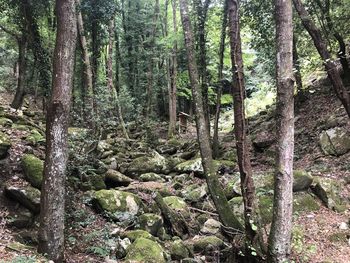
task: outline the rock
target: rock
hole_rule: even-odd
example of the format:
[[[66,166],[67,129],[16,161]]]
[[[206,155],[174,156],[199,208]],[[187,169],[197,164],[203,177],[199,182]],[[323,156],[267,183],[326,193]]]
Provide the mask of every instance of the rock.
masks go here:
[[[206,234],[215,235],[219,233],[221,228],[221,223],[218,221],[213,219],[209,219],[203,224],[205,225],[201,228],[201,232],[204,234]]]
[[[294,194],[293,199],[293,212],[301,213],[302,212],[310,212],[317,211],[320,209],[320,205],[315,198],[308,193],[305,193],[302,192]]]
[[[198,184],[194,184],[192,185],[186,186],[184,190],[181,191],[181,193],[184,199],[192,203],[197,202],[198,202],[202,199],[208,194],[207,187],[204,183],[202,186],[198,186]]]
[[[321,133],[319,143],[324,154],[329,155],[340,156],[350,151],[350,133],[346,130],[344,128],[336,127],[337,128],[330,129]]]
[[[118,171],[110,169],[106,172],[105,177],[105,181],[107,185],[113,188],[115,187],[122,186],[128,186],[133,180]]]
[[[35,145],[34,146],[38,144],[45,143],[45,137],[39,132],[35,129],[34,128],[28,136],[27,136],[25,140],[31,145]]]
[[[313,181],[313,178],[310,173],[307,172],[302,170],[295,170],[293,173],[294,177],[293,186],[293,192],[305,191],[306,190],[309,188]]]
[[[167,205],[171,208],[175,210],[187,210],[188,208],[186,203],[182,198],[175,196],[167,196],[169,197],[164,197],[163,199],[166,204]]]
[[[93,172],[88,172],[88,173],[83,175],[82,178],[82,182],[80,185],[81,190],[85,191],[94,190],[98,191],[99,190],[106,189],[106,185],[104,180],[104,176],[100,175]]]
[[[31,154],[25,154],[22,158],[22,167],[26,178],[31,185],[36,188],[40,190],[41,186],[43,178],[44,162],[35,156]]]
[[[141,175],[140,175],[139,179],[141,179],[139,180],[145,182],[158,181],[164,181],[164,179],[159,175],[155,173],[146,173]]]
[[[144,173],[148,173],[151,172],[159,174],[167,174],[171,171],[170,170],[169,164],[166,158],[165,158],[155,151],[154,150],[150,156],[144,156],[134,159],[129,165],[126,169],[125,173],[133,178]]]
[[[29,186],[23,187],[9,186],[5,186],[4,193],[5,191],[6,196],[16,201],[37,215],[40,211],[40,196],[41,194],[39,190],[33,187]]]
[[[188,249],[184,243],[181,239],[178,239],[171,243],[170,242],[169,250],[171,257],[172,260],[181,260],[189,257],[189,253]]]
[[[121,221],[137,215],[141,212],[142,203],[139,197],[134,194],[127,192],[120,191],[112,189],[108,190],[101,190],[93,192],[93,197],[92,202],[95,207],[98,211],[107,213],[111,218]]]
[[[339,212],[343,211],[346,209],[346,205],[343,201],[339,194],[341,191],[341,184],[340,182],[330,178],[318,177],[314,177],[314,182],[311,186],[312,192],[329,208]]]
[[[153,263],[157,262],[158,263],[164,263],[166,262],[165,257],[165,253],[162,247],[156,242],[149,239],[141,238],[137,238],[134,243],[129,246],[127,250],[126,262],[134,262]]]
[[[176,153],[177,151],[177,147],[173,145],[169,144],[163,144],[165,145],[161,145],[156,148],[159,153],[162,154],[172,155]]]
[[[28,228],[32,226],[34,222],[34,218],[32,213],[28,209],[21,206],[13,212],[10,212],[9,217],[7,224],[7,225],[15,227],[20,229],[23,228]]]
[[[126,231],[121,233],[121,238],[127,238],[131,240],[132,242],[139,238],[144,238],[148,239],[155,240],[154,236],[153,236],[148,232],[144,230],[138,229],[136,230],[132,230]]]
[[[102,153],[106,151],[111,150],[112,146],[112,145],[103,140],[99,141],[97,146],[97,150]]]
[[[179,164],[175,166],[175,171],[181,173],[193,173],[202,175],[204,172],[201,158],[197,158],[195,159],[186,161]]]
[[[0,132],[0,159],[5,159],[8,154],[8,150],[9,150],[11,146],[11,142],[8,136],[2,132]]]
[[[127,252],[127,248],[131,245],[131,242],[129,238],[126,238],[122,239],[118,238],[116,244],[115,253],[117,258],[120,259],[126,256]]]
[[[160,229],[163,225],[163,220],[161,216],[156,214],[148,213],[142,215],[138,218],[138,222],[140,226],[140,228],[148,232],[154,236],[157,236],[157,234]]]
[[[339,229],[342,230],[348,230],[349,228],[348,224],[345,222],[341,222],[339,226]]]
[[[262,131],[255,135],[252,141],[253,146],[256,151],[258,152],[262,152],[273,144],[274,144],[276,140],[272,134],[271,131],[267,130],[266,131]]]
[[[192,246],[193,244],[193,251],[196,253],[200,253],[207,254],[215,250],[219,250],[225,247],[225,245],[223,241],[217,237],[215,236],[196,236],[198,237],[194,237],[191,241]]]
[[[14,122],[10,119],[4,117],[0,117],[0,126],[5,127],[11,127],[13,123]]]

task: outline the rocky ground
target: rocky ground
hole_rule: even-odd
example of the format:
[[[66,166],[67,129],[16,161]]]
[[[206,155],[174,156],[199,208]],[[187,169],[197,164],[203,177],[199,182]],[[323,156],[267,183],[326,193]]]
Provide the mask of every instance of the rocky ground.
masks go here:
[[[134,123],[128,126],[132,139],[126,140],[118,136],[118,131],[111,129],[98,141],[94,141],[88,130],[70,127],[70,162],[67,175],[66,256],[68,262],[236,262],[230,256],[230,245],[224,235],[214,207],[208,195],[194,132],[169,140],[165,139],[166,124],[159,124],[149,127]],[[293,258],[295,262],[350,262],[350,194],[350,124],[341,106],[328,89],[314,87],[297,98],[294,200]],[[9,111],[7,96],[1,96],[0,121],[0,237],[0,262],[46,262],[36,253],[39,206],[45,143],[43,114],[32,106],[20,113]],[[274,154],[274,106],[249,119],[251,153],[255,183],[264,233],[268,233],[271,221]],[[223,188],[235,214],[241,221],[243,209],[232,133],[221,133],[221,157],[215,161]],[[235,242],[241,242],[242,236],[238,233]],[[227,122],[224,114],[222,121]]]

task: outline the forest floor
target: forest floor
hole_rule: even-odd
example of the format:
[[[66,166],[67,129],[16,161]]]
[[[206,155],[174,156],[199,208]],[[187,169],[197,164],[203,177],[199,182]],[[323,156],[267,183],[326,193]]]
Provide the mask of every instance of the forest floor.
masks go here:
[[[322,87],[306,91],[302,101],[296,102],[295,168],[310,171],[312,175],[324,178],[330,178],[336,181],[347,181],[340,189],[339,195],[350,203],[350,152],[338,157],[326,155],[322,152],[319,146],[319,138],[321,131],[338,125],[350,132],[350,123],[342,107],[329,88]],[[18,203],[6,198],[3,193],[4,183],[16,186],[24,186],[28,185],[24,178],[20,162],[22,155],[26,152],[30,152],[43,159],[44,155],[44,145],[33,146],[27,144],[23,139],[26,135],[26,131],[16,129],[8,127],[1,127],[2,131],[10,137],[12,144],[8,157],[0,162],[0,262],[46,262],[35,252],[36,236],[38,221],[31,227],[20,229],[8,225],[9,219],[14,211],[19,209]],[[337,212],[324,206],[316,211],[306,211],[294,215],[294,232],[292,257],[295,262],[306,262],[319,263],[323,262],[346,263],[350,262],[350,209],[348,204],[345,209]],[[67,204],[66,257],[66,262],[123,262],[104,259],[108,256],[108,251],[98,244],[105,242],[104,238],[114,231],[117,227],[114,223],[101,216],[83,202],[84,198],[84,193],[68,186],[67,191],[68,200]],[[259,114],[249,120],[250,133],[255,134],[262,134],[267,137],[274,137],[272,125],[273,121],[273,110]],[[251,144],[251,156],[254,173],[273,172],[273,160],[267,150],[255,150]],[[233,141],[229,140],[232,134],[221,133],[219,137],[223,140],[222,148],[228,150],[234,147]],[[0,94],[0,106],[7,107],[11,99],[9,94]],[[187,134],[183,135],[181,139],[191,140],[195,139],[194,125],[191,125]],[[220,259],[199,257],[202,261],[194,262],[220,262]],[[146,201],[150,196],[140,192]],[[169,182],[169,191],[176,191],[170,186],[173,182]],[[193,179],[199,184],[204,183],[199,179]]]

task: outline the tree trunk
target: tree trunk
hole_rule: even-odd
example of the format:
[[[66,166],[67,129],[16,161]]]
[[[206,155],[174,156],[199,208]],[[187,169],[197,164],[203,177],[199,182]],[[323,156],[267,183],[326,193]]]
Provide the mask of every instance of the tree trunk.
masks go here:
[[[125,125],[119,100],[118,91],[118,86],[114,86],[113,79],[113,54],[114,38],[115,30],[114,15],[113,14],[111,21],[110,19],[109,28],[109,38],[107,64],[107,85],[112,95],[112,101],[116,108],[117,112],[117,116],[120,127],[121,126],[123,134],[126,139],[129,139],[128,133]]]
[[[27,44],[28,44],[26,36],[27,32],[22,32],[22,34],[20,38],[18,38],[19,55],[18,56],[18,75],[16,92],[13,100],[11,104],[11,108],[17,109],[21,108],[24,99],[26,82],[26,78],[27,58]]]
[[[85,119],[89,124],[92,129],[94,127],[93,120],[95,114],[96,108],[96,104],[93,89],[92,71],[90,61],[90,57],[88,49],[87,42],[85,35],[83,19],[82,15],[81,10],[77,10],[77,23],[78,33],[80,41],[80,45],[82,50],[82,57],[84,68],[84,90],[87,94],[84,94],[86,105],[84,105],[84,115]],[[76,0],[76,4],[80,9],[80,0]]]
[[[169,138],[173,136],[174,136],[176,128],[177,112],[177,98],[176,96],[177,90],[177,42],[176,37],[173,43],[173,46],[171,58],[169,60],[171,61],[169,69],[170,73],[169,98],[169,127],[168,136]],[[177,2],[176,0],[172,0],[173,27],[174,33],[176,36],[178,31],[177,26],[177,16],[176,12]]]
[[[277,67],[277,107],[276,111],[277,115],[277,148],[276,169],[274,181],[274,191],[273,214],[271,229],[269,237],[269,250],[268,252],[269,262],[287,262],[290,254],[291,248],[292,214],[293,208],[293,194],[292,190],[293,180],[294,131],[294,96],[293,55],[293,36],[292,13],[292,5],[291,0],[275,0],[277,55],[276,63]]]
[[[302,81],[301,70],[299,60],[299,54],[298,56],[297,42],[298,40],[294,33],[293,38],[293,65],[295,73],[294,74],[295,80],[297,85],[297,89],[298,93],[302,91],[303,87]]]
[[[227,10],[228,2],[229,1],[225,0],[224,5],[222,21],[221,35],[220,42],[219,55],[218,76],[218,80],[219,84],[217,90],[217,95],[216,108],[214,124],[213,146],[213,157],[214,159],[218,158],[219,154],[219,148],[218,127],[220,115],[221,105],[222,86],[223,76],[224,55],[225,47],[225,43],[227,24]]]
[[[314,44],[318,51],[322,59],[325,66],[326,71],[331,82],[334,90],[337,96],[342,103],[349,117],[350,117],[350,97],[349,93],[345,87],[343,83],[335,62],[331,58],[330,54],[327,48],[327,45],[323,37],[320,29],[316,27],[315,23],[312,20],[308,12],[305,8],[301,1],[302,0],[293,0],[295,8],[298,13],[305,28],[313,39]]]
[[[234,125],[237,154],[240,173],[242,197],[243,197],[246,240],[247,259],[250,256],[253,248],[257,250],[259,241],[257,233],[254,227],[257,228],[258,222],[256,221],[255,210],[255,189],[252,174],[249,152],[246,135],[247,130],[246,127],[244,102],[245,94],[245,88],[243,68],[243,63],[241,45],[241,41],[239,23],[239,4],[237,0],[228,0],[228,10],[230,42],[231,52],[232,73],[234,81],[233,93],[234,95]],[[255,257],[251,257],[250,262],[254,261]]]
[[[43,183],[41,189],[41,206],[39,236],[39,252],[47,255],[47,257],[55,262],[63,262],[64,256],[64,230],[65,208],[65,175],[68,156],[67,139],[69,115],[71,103],[72,83],[74,68],[74,58],[76,43],[77,32],[76,25],[75,0],[57,0],[56,4],[57,26],[56,45],[54,53],[52,93],[48,108],[46,130],[46,135],[47,141]]]
[[[189,13],[187,4],[187,0],[180,0],[180,11],[184,34],[186,51],[187,51],[188,65],[189,74],[192,90],[192,95],[195,106],[197,134],[204,171],[209,191],[222,223],[226,227],[227,233],[243,229],[240,223],[235,216],[230,208],[217,176],[217,172],[214,167],[212,157],[212,153],[210,145],[210,137],[206,126],[201,89],[198,79],[198,72],[197,65],[194,54],[193,38],[191,24],[189,17]]]

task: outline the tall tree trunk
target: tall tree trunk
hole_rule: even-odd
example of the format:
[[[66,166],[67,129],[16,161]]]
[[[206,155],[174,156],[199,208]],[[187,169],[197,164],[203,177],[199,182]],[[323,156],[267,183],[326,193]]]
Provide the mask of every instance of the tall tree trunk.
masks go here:
[[[218,212],[221,221],[230,233],[236,230],[242,230],[242,226],[235,216],[230,208],[217,176],[217,172],[214,167],[212,157],[212,153],[210,145],[210,137],[205,122],[205,117],[201,89],[198,79],[198,72],[197,65],[194,54],[193,36],[187,3],[187,0],[180,0],[180,11],[183,28],[188,61],[188,66],[189,74],[192,90],[192,94],[195,106],[197,134],[204,171],[209,191],[212,199]]]
[[[350,117],[350,95],[343,83],[335,62],[331,58],[330,54],[327,48],[327,45],[323,37],[320,29],[316,27],[309,14],[300,0],[293,0],[295,8],[298,13],[305,28],[313,39],[314,44],[318,51],[325,66],[326,71],[331,82],[334,90],[337,96],[342,103],[349,117]]]
[[[76,25],[75,0],[56,0],[57,31],[56,40],[56,45],[54,53],[52,92],[51,98],[48,107],[46,130],[46,135],[47,141],[43,183],[41,189],[41,206],[39,236],[39,252],[47,255],[47,257],[55,262],[63,262],[64,256],[64,230],[65,208],[65,175],[68,156],[67,141],[69,115],[71,103],[72,84],[74,68],[74,58],[76,43],[77,32]]]
[[[277,107],[276,111],[277,115],[277,147],[276,170],[274,180],[274,191],[273,214],[271,229],[269,237],[269,250],[268,252],[269,262],[287,262],[290,254],[291,248],[292,214],[293,208],[293,194],[292,190],[293,180],[294,131],[294,87],[293,64],[293,36],[292,13],[292,5],[291,0],[275,0],[276,33],[277,51],[277,57],[276,61],[277,69]]]
[[[17,39],[19,51],[18,60],[18,75],[16,92],[13,100],[11,104],[11,108],[18,109],[22,106],[25,94],[26,77],[27,59],[27,47],[28,43],[27,40],[27,35],[26,37],[27,32],[22,32],[22,36]]]
[[[169,126],[168,137],[170,137],[174,136],[176,128],[177,112],[177,96],[176,98],[177,90],[177,42],[176,38],[174,39],[171,57],[169,60],[171,61],[169,69],[170,70],[170,74],[169,99]],[[177,2],[176,0],[172,0],[172,7],[173,29],[174,33],[176,36],[178,32],[177,25],[177,16],[176,12]]]
[[[245,89],[241,43],[239,20],[239,4],[237,0],[228,0],[228,9],[229,27],[231,54],[232,71],[234,82],[234,121],[235,119],[234,125],[237,154],[240,173],[242,197],[243,197],[246,240],[247,255],[248,259],[252,249],[258,248],[258,236],[256,230],[258,223],[255,216],[255,189],[252,174],[249,152],[246,135],[245,106],[244,108]],[[248,261],[253,261],[255,257],[253,257]]]
[[[302,91],[303,86],[302,81],[301,70],[299,60],[297,45],[298,40],[294,33],[293,38],[293,65],[295,73],[294,74],[295,80],[297,85],[297,89],[298,93]]]
[[[94,127],[93,120],[95,114],[96,108],[96,103],[93,91],[92,69],[91,68],[90,57],[88,49],[87,42],[85,35],[83,19],[82,14],[80,9],[77,12],[77,23],[78,33],[80,41],[80,44],[82,52],[82,57],[84,68],[84,91],[86,91],[86,94],[84,94],[85,102],[86,100],[86,105],[83,105],[84,111],[84,115],[85,119],[89,124],[92,129]],[[76,5],[80,8],[80,0],[76,0]]]
[[[114,86],[113,79],[113,54],[114,38],[115,30],[114,15],[113,15],[110,21],[109,26],[109,37],[107,64],[107,85],[112,95],[112,101],[117,111],[117,116],[120,127],[121,126],[123,134],[126,139],[130,139],[127,132],[122,114],[121,106],[119,100],[118,91],[118,87]]]
[[[222,21],[221,35],[220,42],[219,54],[218,75],[218,80],[219,84],[217,90],[217,95],[216,108],[214,124],[213,146],[213,158],[216,159],[219,155],[219,148],[218,127],[220,115],[221,105],[222,86],[223,76],[224,55],[225,47],[226,32],[227,26],[227,18],[228,0],[224,0],[224,5]]]

